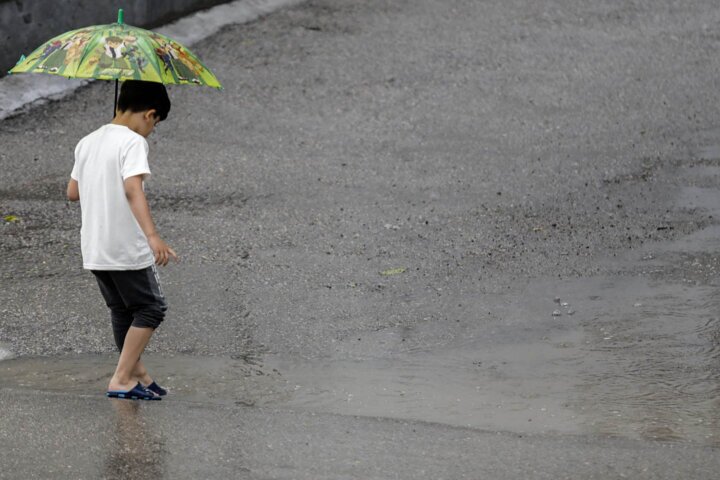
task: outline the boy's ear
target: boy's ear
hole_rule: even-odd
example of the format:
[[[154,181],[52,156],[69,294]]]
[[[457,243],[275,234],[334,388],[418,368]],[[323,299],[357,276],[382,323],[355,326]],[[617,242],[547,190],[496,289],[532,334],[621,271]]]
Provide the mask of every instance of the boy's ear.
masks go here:
[[[155,109],[150,109],[146,111],[145,110],[143,117],[147,120],[154,120],[157,116],[158,118],[157,110]]]

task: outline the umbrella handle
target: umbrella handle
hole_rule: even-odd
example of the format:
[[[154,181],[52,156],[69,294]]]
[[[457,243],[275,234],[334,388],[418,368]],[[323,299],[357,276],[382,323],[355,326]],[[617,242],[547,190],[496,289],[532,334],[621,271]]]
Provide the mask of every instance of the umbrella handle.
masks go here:
[[[113,107],[113,118],[115,117],[117,109],[118,95],[118,79],[116,79],[115,82],[114,109]],[[119,24],[123,24],[124,22],[124,13],[123,9],[118,9],[118,14],[117,23]]]
[[[114,99],[113,118],[114,118],[116,114],[117,109],[118,95],[118,79],[116,79],[115,82],[115,92]]]

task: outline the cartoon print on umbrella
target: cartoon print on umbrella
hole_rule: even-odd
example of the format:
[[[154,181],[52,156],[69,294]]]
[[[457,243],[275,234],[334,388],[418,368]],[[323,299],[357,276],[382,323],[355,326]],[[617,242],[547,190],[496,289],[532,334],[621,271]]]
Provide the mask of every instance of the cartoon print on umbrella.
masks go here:
[[[47,52],[42,52],[45,56],[44,60],[40,66],[40,68],[48,70],[52,72],[57,72],[64,64],[65,58],[67,54],[67,49],[70,45],[70,42],[63,43],[58,41],[59,42],[53,42],[52,49]]]
[[[99,58],[98,67],[101,71],[100,74],[111,75],[115,75],[119,74],[128,75],[132,75],[132,69],[130,63],[125,57],[125,52],[126,48],[125,39],[117,36],[110,36],[105,38],[102,47],[105,53]]]
[[[157,45],[155,52],[158,57],[162,60],[165,72],[169,73],[179,80],[200,84],[204,83],[200,79],[204,70],[203,66],[190,55],[183,46],[167,38],[150,31],[149,36]]]
[[[62,71],[66,66],[80,58],[83,49],[88,40],[89,31],[85,30],[81,30],[65,41],[57,40],[48,43],[43,50],[38,56],[29,58],[28,62],[35,62],[34,68],[51,73],[57,73]]]
[[[126,55],[128,59],[133,65],[138,72],[144,73],[144,69],[147,64],[147,60],[145,58],[142,54],[141,50],[136,46],[137,38],[131,35],[125,37],[125,42],[128,46],[126,51]]]
[[[192,57],[188,54],[182,46],[176,43],[170,42],[170,44],[177,58],[178,62],[187,70],[188,74],[187,78],[194,83],[200,83],[197,77],[201,76],[204,69],[201,65],[193,61]]]
[[[123,23],[123,9],[119,9],[117,23],[91,26],[67,32],[51,39],[38,47],[27,57],[23,55],[9,73],[39,73],[61,75],[70,78],[89,78],[115,81],[115,100],[120,81],[131,79],[172,84],[184,84],[205,85],[222,90],[220,82],[193,52],[166,36]]]
[[[70,39],[70,45],[67,50],[67,54],[64,59],[64,67],[78,61],[81,57],[85,46],[89,40],[89,31],[85,30],[77,33]]]
[[[44,63],[58,50],[62,49],[63,44],[60,40],[56,40],[48,43],[38,57],[28,59],[28,61],[39,60],[38,68],[45,69]]]
[[[171,56],[168,50],[163,46],[155,48],[155,51],[158,57],[163,61],[164,67],[164,72],[172,72],[174,69],[171,60]]]
[[[181,56],[177,49],[171,44],[167,42],[163,42],[156,50],[158,57],[163,61],[166,73],[167,71],[173,72],[179,80],[188,81],[195,83],[200,83],[194,70]]]

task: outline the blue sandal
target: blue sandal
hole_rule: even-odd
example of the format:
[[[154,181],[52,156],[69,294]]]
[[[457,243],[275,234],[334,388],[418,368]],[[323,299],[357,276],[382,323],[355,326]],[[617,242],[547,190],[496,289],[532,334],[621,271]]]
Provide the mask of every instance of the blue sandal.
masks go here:
[[[165,396],[168,392],[167,390],[160,386],[154,381],[153,382],[145,387],[143,387],[160,396]]]
[[[130,390],[126,391],[114,391],[110,390],[106,392],[106,396],[110,398],[128,399],[135,400],[161,400],[160,396],[157,395],[144,387],[139,383]]]

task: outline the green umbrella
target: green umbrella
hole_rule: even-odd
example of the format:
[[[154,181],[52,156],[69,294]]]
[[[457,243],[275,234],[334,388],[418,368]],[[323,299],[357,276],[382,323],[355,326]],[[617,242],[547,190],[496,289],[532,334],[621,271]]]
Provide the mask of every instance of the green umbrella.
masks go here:
[[[9,74],[24,73],[43,73],[73,78],[116,80],[116,103],[118,82],[131,79],[170,84],[206,85],[218,89],[223,88],[213,73],[186,47],[164,35],[128,25],[123,22],[123,10],[119,9],[117,23],[92,26],[66,32],[47,41],[27,56],[23,55],[17,65],[10,70]]]

